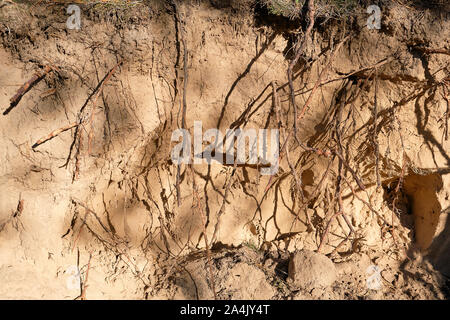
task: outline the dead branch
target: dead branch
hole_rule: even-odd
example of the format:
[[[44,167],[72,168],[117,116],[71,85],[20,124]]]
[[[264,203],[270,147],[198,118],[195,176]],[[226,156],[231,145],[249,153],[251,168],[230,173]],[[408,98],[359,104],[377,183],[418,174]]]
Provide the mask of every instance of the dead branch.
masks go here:
[[[77,122],[75,122],[68,125],[55,130],[51,132],[51,133],[35,142],[35,144],[33,144],[32,149],[33,149],[46,142],[56,137],[60,134],[77,126],[78,125]]]
[[[19,88],[17,92],[10,100],[10,105],[3,113],[3,115],[7,115],[14,107],[16,107],[24,95],[29,91],[38,83],[43,79],[44,79],[47,74],[53,70],[51,66],[46,65],[44,69],[43,73],[37,72],[26,82]]]

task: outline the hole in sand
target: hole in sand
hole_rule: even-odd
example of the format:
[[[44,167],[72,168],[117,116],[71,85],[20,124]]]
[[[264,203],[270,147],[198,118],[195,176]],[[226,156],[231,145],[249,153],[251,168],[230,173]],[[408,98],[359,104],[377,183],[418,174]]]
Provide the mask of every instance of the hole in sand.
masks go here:
[[[426,250],[431,244],[435,235],[439,221],[439,217],[442,209],[437,197],[437,193],[443,186],[442,177],[438,174],[418,175],[420,174],[410,174],[405,176],[402,188],[400,188],[398,197],[395,203],[395,212],[403,225],[411,229],[414,229],[416,245],[422,250]],[[383,183],[384,197],[391,209],[394,209],[395,190],[399,180],[398,178]]]

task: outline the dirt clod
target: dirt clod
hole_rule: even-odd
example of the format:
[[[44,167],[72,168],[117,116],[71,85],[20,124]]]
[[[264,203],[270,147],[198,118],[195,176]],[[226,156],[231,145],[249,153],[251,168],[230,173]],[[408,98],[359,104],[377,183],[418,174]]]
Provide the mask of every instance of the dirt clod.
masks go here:
[[[332,285],[337,280],[336,269],[333,262],[327,257],[319,253],[306,250],[302,250],[297,252],[292,253],[289,263],[289,277],[292,281],[292,285],[297,288],[307,289],[320,288],[326,288]]]

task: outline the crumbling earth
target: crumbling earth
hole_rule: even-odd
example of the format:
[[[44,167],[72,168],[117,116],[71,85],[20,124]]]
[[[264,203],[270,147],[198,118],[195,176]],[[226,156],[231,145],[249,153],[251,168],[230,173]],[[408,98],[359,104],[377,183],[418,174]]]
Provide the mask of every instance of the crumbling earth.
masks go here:
[[[0,138],[0,297],[10,299],[213,299],[449,299],[450,255],[450,157],[448,152],[450,19],[445,3],[437,9],[413,0],[407,4],[382,2],[382,29],[367,29],[365,7],[351,17],[318,20],[292,69],[294,91],[290,91],[287,71],[308,25],[302,17],[292,20],[273,13],[257,1],[196,1],[174,2],[160,0],[124,3],[81,4],[81,29],[67,29],[67,4],[5,2],[0,5],[0,111]],[[272,177],[261,176],[258,165],[175,165],[171,158],[173,130],[184,127],[192,131],[194,121],[202,121],[203,129],[254,128],[279,128],[282,143],[295,127],[294,110],[299,113],[296,138],[289,139],[280,161],[279,172]],[[11,98],[26,83],[34,84],[11,109]]]

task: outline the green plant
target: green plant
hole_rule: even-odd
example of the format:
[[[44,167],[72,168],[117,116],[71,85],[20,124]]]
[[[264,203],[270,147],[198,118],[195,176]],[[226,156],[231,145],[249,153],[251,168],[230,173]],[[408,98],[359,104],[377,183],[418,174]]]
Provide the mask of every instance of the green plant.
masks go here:
[[[253,240],[250,239],[250,240],[243,242],[243,245],[255,251],[259,251],[259,249],[257,245],[258,244],[255,244]]]
[[[315,13],[316,17],[329,18],[340,18],[352,15],[354,14],[358,5],[358,0],[315,0]],[[308,0],[261,0],[261,3],[268,9],[271,14],[287,17],[291,19],[295,19],[301,17],[302,9],[305,4],[307,4]]]
[[[271,14],[283,16],[288,17],[292,19],[300,17],[301,10],[306,0],[294,0],[296,1],[288,0],[262,0],[262,4],[267,7]]]

